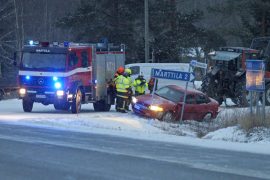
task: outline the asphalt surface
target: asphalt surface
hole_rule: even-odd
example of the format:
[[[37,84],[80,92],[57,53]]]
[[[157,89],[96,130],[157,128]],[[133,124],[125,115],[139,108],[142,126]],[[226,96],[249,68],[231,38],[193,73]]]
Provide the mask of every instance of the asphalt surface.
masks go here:
[[[126,180],[137,180],[151,179],[155,180],[186,179],[227,179],[231,180],[252,179],[270,179],[270,155],[265,155],[204,148],[163,142],[147,141],[118,137],[113,136],[92,134],[41,128],[5,124],[0,122],[0,180],[40,180],[45,179],[70,180],[84,179],[89,180],[93,179]]]

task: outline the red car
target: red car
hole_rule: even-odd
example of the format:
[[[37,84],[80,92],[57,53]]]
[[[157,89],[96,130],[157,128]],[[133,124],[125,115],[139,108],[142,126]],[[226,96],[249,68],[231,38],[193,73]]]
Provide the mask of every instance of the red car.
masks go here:
[[[170,86],[165,86],[156,91],[153,96],[150,94],[143,95],[135,97],[133,99],[132,109],[136,114],[148,117],[155,118],[165,121],[175,121],[180,119],[181,115],[181,110],[183,105],[184,95],[185,89],[181,87],[174,85],[168,85]],[[200,91],[187,89],[186,102],[184,111],[183,120],[200,120],[216,118],[218,113],[219,105],[217,101],[209,97]]]

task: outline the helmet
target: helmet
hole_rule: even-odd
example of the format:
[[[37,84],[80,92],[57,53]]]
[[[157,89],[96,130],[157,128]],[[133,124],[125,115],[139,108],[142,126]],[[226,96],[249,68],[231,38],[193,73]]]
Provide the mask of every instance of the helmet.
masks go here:
[[[125,70],[123,66],[119,66],[117,70],[118,73],[123,74]]]
[[[130,76],[132,73],[131,69],[127,68],[126,70],[125,68],[125,72],[129,74]]]

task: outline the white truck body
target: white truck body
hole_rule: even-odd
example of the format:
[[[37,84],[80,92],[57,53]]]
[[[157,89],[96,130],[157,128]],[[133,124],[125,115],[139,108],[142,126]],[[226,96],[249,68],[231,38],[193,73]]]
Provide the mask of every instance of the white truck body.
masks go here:
[[[151,70],[152,68],[161,69],[171,70],[175,71],[188,72],[189,70],[189,64],[187,63],[132,63],[134,64],[129,64],[125,65],[125,68],[130,68],[132,72],[131,78],[133,79],[133,80],[137,78],[139,74],[142,74],[146,80],[148,82],[151,77]],[[184,87],[186,84],[186,82],[185,81],[181,81],[165,79],[159,79],[158,82],[158,88],[160,88],[167,85],[176,85]],[[194,88],[193,83],[190,82],[188,87],[190,88]],[[193,72],[191,67],[190,71]]]

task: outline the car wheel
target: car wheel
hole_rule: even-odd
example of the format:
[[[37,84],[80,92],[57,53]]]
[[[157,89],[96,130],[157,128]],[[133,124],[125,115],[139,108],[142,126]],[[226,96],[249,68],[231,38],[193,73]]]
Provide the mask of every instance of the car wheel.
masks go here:
[[[73,114],[78,113],[80,112],[81,108],[81,106],[82,94],[80,89],[78,89],[76,95],[75,99],[73,99],[71,107],[71,110]]]
[[[172,112],[165,112],[162,117],[161,120],[165,122],[173,122],[175,120],[173,116]]]
[[[204,121],[208,121],[212,119],[212,113],[209,112],[205,114],[202,120]]]
[[[34,102],[28,99],[24,98],[22,101],[23,107],[24,112],[31,112],[33,108],[33,104]]]

